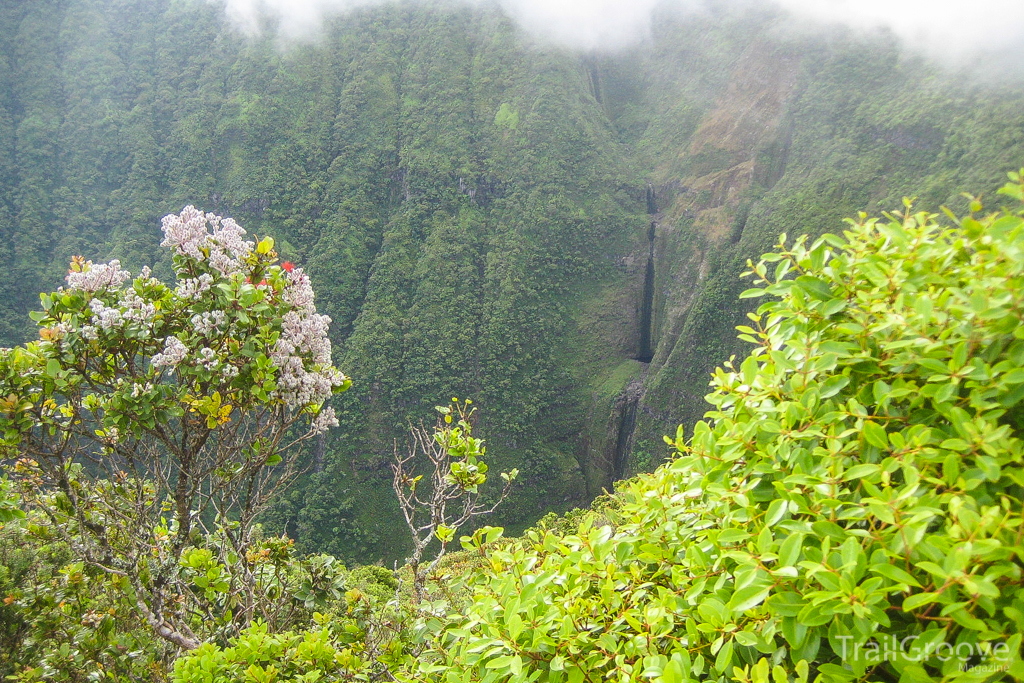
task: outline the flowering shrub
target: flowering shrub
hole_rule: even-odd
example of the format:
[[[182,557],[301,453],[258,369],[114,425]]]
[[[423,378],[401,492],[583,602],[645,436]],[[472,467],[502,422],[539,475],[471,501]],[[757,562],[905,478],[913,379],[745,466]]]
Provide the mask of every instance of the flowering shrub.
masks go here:
[[[101,265],[75,257],[64,288],[41,296],[43,311],[33,315],[40,325],[40,340],[0,352],[0,424],[6,443],[19,449],[17,472],[25,501],[41,510],[83,561],[116,577],[156,633],[181,647],[196,648],[206,633],[234,633],[260,615],[263,604],[252,569],[246,563],[253,520],[270,498],[299,471],[299,443],[338,423],[326,400],[349,386],[349,380],[332,365],[327,317],[317,314],[309,279],[300,268],[277,266],[271,238],[254,243],[234,221],[188,208],[163,220],[164,246],[172,249],[177,283],[172,287],[151,277],[148,267],[135,279],[115,261]],[[204,544],[214,530],[218,541],[211,550],[225,571],[214,602],[181,571],[184,552]]]

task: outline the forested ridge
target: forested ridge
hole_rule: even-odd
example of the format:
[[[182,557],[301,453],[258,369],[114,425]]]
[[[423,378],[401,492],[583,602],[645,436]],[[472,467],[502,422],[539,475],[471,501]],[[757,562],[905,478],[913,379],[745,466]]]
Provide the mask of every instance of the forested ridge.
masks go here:
[[[815,235],[858,211],[895,210],[904,194],[963,210],[962,190],[992,194],[1024,153],[1024,111],[1020,86],[935,67],[887,38],[828,30],[816,35],[786,31],[788,17],[772,10],[743,16],[713,5],[698,14],[660,10],[650,40],[620,53],[582,53],[537,42],[494,8],[402,3],[355,11],[330,21],[315,40],[283,42],[270,25],[257,37],[237,33],[214,3],[179,1],[13,0],[0,6],[0,248],[8,271],[0,286],[0,340],[13,345],[37,335],[26,313],[38,307],[38,294],[62,283],[71,256],[119,260],[134,271],[146,263],[168,279],[171,263],[158,247],[160,218],[189,204],[236,218],[253,234],[273,236],[281,257],[306,267],[321,311],[331,315],[335,363],[354,379],[353,388],[335,400],[342,428],[307,449],[316,471],[265,516],[266,527],[294,536],[300,548],[363,562],[404,557],[389,480],[393,441],[452,397],[472,397],[496,468],[522,470],[512,497],[494,520],[519,531],[545,511],[580,506],[620,477],[653,467],[668,454],[660,436],[702,415],[710,370],[747,346],[733,337],[744,316],[739,272],[783,233]]]

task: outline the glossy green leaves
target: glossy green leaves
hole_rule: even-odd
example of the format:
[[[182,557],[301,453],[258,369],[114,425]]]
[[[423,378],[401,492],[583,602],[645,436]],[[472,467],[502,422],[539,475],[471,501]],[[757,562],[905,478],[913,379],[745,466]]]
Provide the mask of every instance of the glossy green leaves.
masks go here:
[[[586,680],[729,681],[983,680],[983,670],[1005,678],[1023,678],[1019,634],[1024,627],[1024,600],[1020,599],[1024,481],[1024,389],[1024,221],[1020,213],[968,218],[944,228],[934,215],[907,215],[852,222],[844,235],[780,245],[748,270],[758,281],[744,296],[770,296],[740,333],[756,346],[748,357],[715,372],[707,422],[697,422],[688,443],[681,430],[670,442],[680,453],[672,463],[625,486],[611,522],[585,523],[573,536],[535,535],[521,546],[490,553],[490,573],[476,579],[474,598],[465,615],[454,619],[436,657],[445,665],[444,680],[569,682]],[[1024,196],[1018,177],[1004,193]],[[880,654],[893,641],[897,651]]]

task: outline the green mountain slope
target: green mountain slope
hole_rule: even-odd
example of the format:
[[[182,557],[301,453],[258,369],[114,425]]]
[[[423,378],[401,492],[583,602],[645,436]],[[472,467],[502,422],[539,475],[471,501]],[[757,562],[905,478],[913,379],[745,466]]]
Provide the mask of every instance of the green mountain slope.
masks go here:
[[[268,515],[268,525],[296,536],[301,546],[364,561],[400,558],[405,547],[391,500],[389,458],[411,420],[431,419],[432,407],[456,396],[475,399],[494,467],[522,469],[522,483],[497,521],[518,530],[544,512],[584,503],[625,473],[648,468],[667,454],[660,436],[701,415],[710,369],[740,349],[732,328],[743,320],[738,273],[783,231],[817,233],[861,208],[895,209],[904,193],[917,190],[928,205],[955,203],[962,188],[993,188],[1024,156],[1022,92],[1012,87],[975,85],[899,51],[889,40],[867,41],[844,35],[789,37],[782,15],[660,14],[651,41],[617,54],[581,54],[537,43],[495,9],[397,3],[331,20],[320,41],[280,45],[271,31],[255,39],[234,33],[216,6],[196,0],[13,0],[0,7],[0,252],[9,274],[0,284],[0,340],[13,344],[33,334],[27,315],[39,291],[58,285],[71,255],[121,259],[131,268],[158,258],[159,218],[188,204],[233,216],[252,233],[274,235],[283,257],[305,267],[313,278],[319,308],[332,316],[338,363],[356,382],[338,406],[343,429],[308,454],[315,472]]]

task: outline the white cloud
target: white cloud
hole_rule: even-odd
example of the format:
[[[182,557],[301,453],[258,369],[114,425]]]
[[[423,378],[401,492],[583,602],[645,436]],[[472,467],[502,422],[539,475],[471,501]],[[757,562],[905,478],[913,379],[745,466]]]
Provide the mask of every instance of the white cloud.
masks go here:
[[[260,25],[261,18],[268,15],[277,18],[284,33],[289,36],[298,36],[314,33],[326,14],[342,12],[361,6],[385,3],[381,0],[223,0],[229,18],[246,31],[256,31]]]
[[[615,48],[624,46],[646,36],[649,32],[652,10],[660,4],[660,0],[499,0],[506,12],[520,23],[527,30],[558,42],[589,49],[597,47]]]
[[[910,45],[940,59],[969,57],[978,53],[1007,50],[1019,51],[1024,32],[1024,1],[1020,0],[776,0],[780,5],[800,17],[823,23],[840,24],[866,30],[888,28]]]
[[[802,19],[828,24],[838,23],[859,29],[870,30],[887,27],[913,47],[922,49],[933,56],[959,58],[984,52],[1011,49],[1024,54],[1024,0],[725,0],[739,11],[752,5],[774,2]],[[652,10],[659,4],[695,6],[701,0],[496,0],[502,7],[526,29],[542,37],[574,47],[621,47],[642,38],[649,32]],[[257,27],[260,13],[267,12],[280,18],[282,28],[288,35],[300,35],[314,31],[325,13],[334,13],[371,4],[382,4],[387,0],[225,0],[230,15],[238,24],[250,29]]]
[[[497,0],[498,4],[527,30],[544,38],[574,47],[591,48],[601,46],[620,47],[641,39],[648,34],[652,9],[663,0]],[[287,36],[300,36],[315,32],[324,16],[374,4],[385,4],[386,0],[223,0],[229,17],[238,25],[248,31],[258,30],[262,16],[270,15],[279,20],[281,28]],[[467,4],[478,4],[485,0],[461,0]]]

